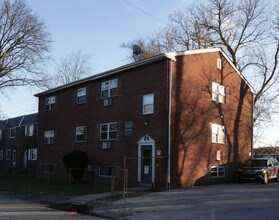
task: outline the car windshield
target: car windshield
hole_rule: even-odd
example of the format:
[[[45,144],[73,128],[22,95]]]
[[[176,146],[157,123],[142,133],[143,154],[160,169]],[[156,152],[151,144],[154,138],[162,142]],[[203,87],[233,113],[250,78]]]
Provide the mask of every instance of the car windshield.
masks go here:
[[[252,160],[248,161],[245,165],[245,166],[252,167],[263,167],[267,166],[267,160]]]

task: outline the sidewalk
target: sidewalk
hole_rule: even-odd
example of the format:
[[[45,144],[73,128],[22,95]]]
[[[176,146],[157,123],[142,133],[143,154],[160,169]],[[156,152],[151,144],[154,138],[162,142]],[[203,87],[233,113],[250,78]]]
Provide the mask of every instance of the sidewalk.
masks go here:
[[[88,214],[95,216],[111,219],[126,219],[128,211],[132,211],[127,202],[129,200],[133,198],[136,199],[142,195],[150,193],[150,188],[138,187],[135,188],[129,188],[125,194],[125,198],[123,198],[123,191],[117,191],[112,194],[111,192],[95,194],[76,197],[63,202],[63,203],[67,204],[71,204],[75,206],[86,207],[89,209]]]

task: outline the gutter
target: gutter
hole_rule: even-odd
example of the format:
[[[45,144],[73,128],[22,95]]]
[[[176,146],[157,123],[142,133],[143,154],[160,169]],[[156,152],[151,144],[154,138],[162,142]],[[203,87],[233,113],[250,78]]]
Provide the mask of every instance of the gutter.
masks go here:
[[[160,61],[166,59],[174,59],[174,56],[170,54],[166,53],[167,54],[162,54],[137,62],[132,63],[107,71],[91,76],[75,81],[65,85],[59,86],[55,88],[45,91],[38,93],[33,96],[38,97],[49,94],[74,86],[91,81],[99,79],[105,77],[113,75],[121,72],[126,71],[142,66],[152,63]]]

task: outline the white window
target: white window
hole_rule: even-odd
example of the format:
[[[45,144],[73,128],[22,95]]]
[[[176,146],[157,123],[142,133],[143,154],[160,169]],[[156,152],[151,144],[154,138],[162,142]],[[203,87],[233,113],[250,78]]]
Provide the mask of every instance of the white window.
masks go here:
[[[0,139],[1,141],[3,137],[2,136],[2,130],[0,130]]]
[[[106,177],[110,177],[114,175],[115,175],[115,167],[107,166],[100,166],[99,169],[99,176]]]
[[[40,168],[42,168],[42,172],[45,173],[54,173],[55,171],[55,164],[46,163],[41,165],[43,166]]]
[[[54,130],[47,130],[49,131],[45,131],[44,134],[44,143],[47,144],[53,144],[54,142]]]
[[[119,79],[114,79],[112,80],[106,81],[101,83],[101,98],[104,99],[112,97],[117,96],[118,80]]]
[[[3,149],[1,149],[0,152],[0,160],[3,160],[4,158]]]
[[[15,138],[16,134],[16,128],[11,128],[10,131],[10,138]]]
[[[217,68],[221,70],[222,68],[222,60],[219,58],[217,58]]]
[[[226,100],[226,87],[222,85],[220,85],[214,82],[212,82],[212,100],[218,102],[218,103],[222,103],[225,104]]]
[[[144,115],[149,114],[153,114],[154,110],[154,94],[152,93],[153,94],[149,94],[143,95],[143,110],[142,110]]]
[[[226,143],[225,132],[225,126],[215,124],[211,124],[212,139],[212,143],[219,143],[223,144]]]
[[[6,160],[10,160],[11,155],[11,151],[12,150],[8,149],[6,151]]]
[[[86,97],[87,93],[86,88],[79,88],[81,89],[77,89],[77,94],[76,92],[77,98],[76,96],[77,100],[77,104],[81,104],[86,103]]]
[[[85,126],[80,126],[76,127],[75,134],[75,138],[76,136],[75,141],[78,142],[84,142],[85,140]]]
[[[212,178],[216,178],[225,177],[225,167],[223,166],[215,166],[211,167],[211,176]]]
[[[103,141],[112,140],[116,140],[117,136],[117,123],[115,122],[111,123],[108,123],[100,124],[100,140]]]
[[[25,128],[25,136],[33,136],[34,134],[34,125],[26,125]]]
[[[52,97],[47,97],[45,100],[45,107],[46,111],[49,111],[54,110],[55,106],[56,100],[55,96],[50,96]]]
[[[37,160],[37,148],[32,148],[28,149],[28,160],[34,161],[32,160]]]

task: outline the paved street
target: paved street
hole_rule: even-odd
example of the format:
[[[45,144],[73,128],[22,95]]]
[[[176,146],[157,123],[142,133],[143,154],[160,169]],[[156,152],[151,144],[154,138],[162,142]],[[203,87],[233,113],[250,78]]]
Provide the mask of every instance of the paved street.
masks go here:
[[[279,206],[279,183],[272,182],[267,185],[263,185],[259,183],[231,184],[223,184],[217,185],[196,187],[187,189],[174,190],[169,192],[152,193],[141,197],[127,199],[126,202],[122,201],[113,202],[110,206],[95,208],[93,212],[115,219],[130,219],[134,220],[161,219],[166,219],[213,220],[279,220],[279,214],[278,210]]]
[[[104,199],[108,194],[89,195],[71,199],[74,204],[80,204],[92,206],[92,213],[111,219],[148,220],[170,220],[174,219],[183,220],[248,220],[279,220],[279,183],[272,182],[267,185],[263,185],[259,183],[231,184],[223,184],[206,186],[202,186],[184,189],[173,190],[166,192],[150,193],[143,196],[114,201]],[[101,219],[96,217],[69,213],[64,211],[57,211],[49,208],[42,204],[31,202],[16,198],[6,193],[0,193],[0,220],[39,219],[61,220],[66,219],[66,220]]]
[[[78,215],[80,214],[66,212],[54,210],[47,207],[45,205],[16,198],[12,195],[4,192],[0,192],[0,220],[23,220],[21,219],[36,220],[44,219],[51,220],[90,220],[97,220],[102,218],[93,217],[84,215]]]

